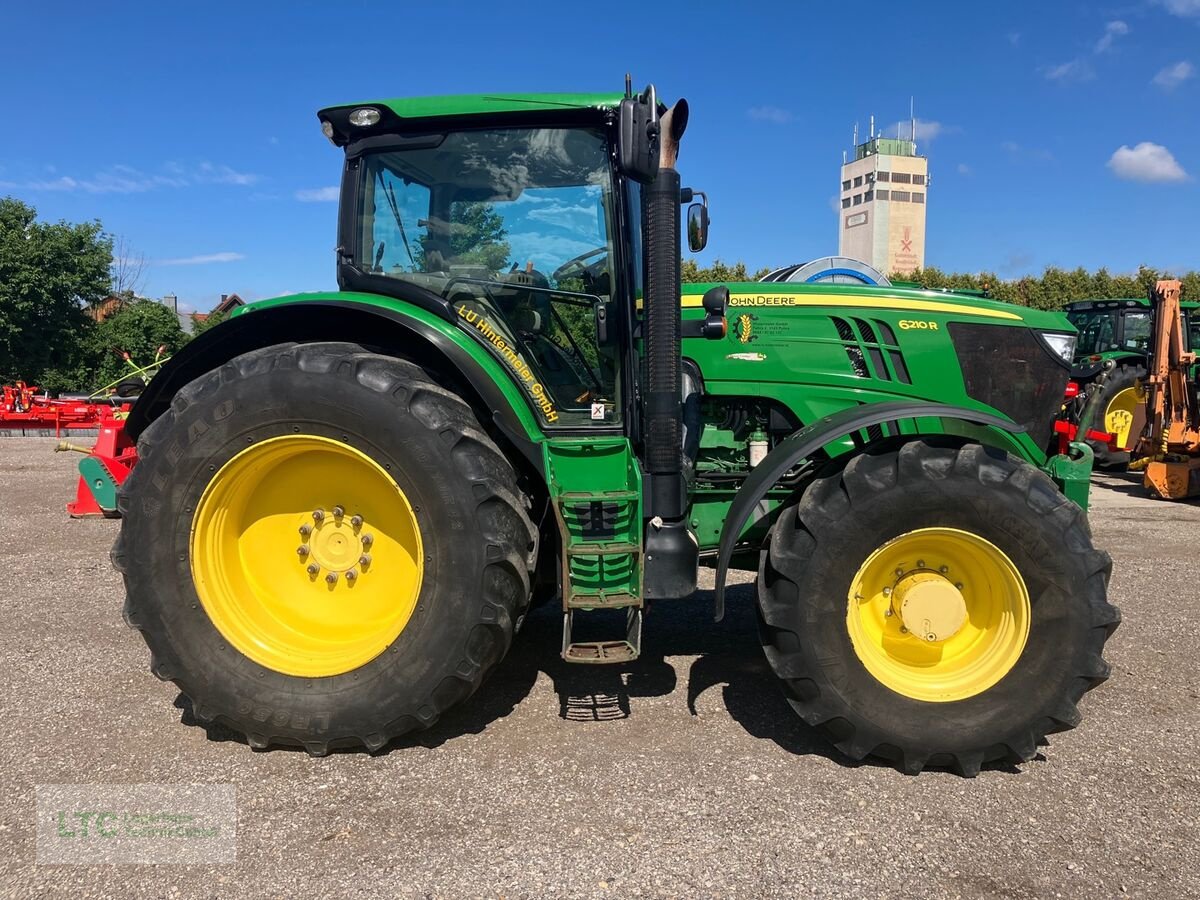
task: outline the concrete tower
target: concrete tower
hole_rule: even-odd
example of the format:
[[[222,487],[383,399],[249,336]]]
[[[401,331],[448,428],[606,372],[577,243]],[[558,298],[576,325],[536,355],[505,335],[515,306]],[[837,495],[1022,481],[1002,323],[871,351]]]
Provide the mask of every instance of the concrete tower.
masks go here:
[[[895,272],[907,273],[924,266],[928,173],[928,160],[917,154],[915,139],[886,138],[875,134],[872,117],[871,134],[866,142],[859,143],[856,127],[853,159],[844,159],[841,169],[839,255],[861,260],[888,274]]]

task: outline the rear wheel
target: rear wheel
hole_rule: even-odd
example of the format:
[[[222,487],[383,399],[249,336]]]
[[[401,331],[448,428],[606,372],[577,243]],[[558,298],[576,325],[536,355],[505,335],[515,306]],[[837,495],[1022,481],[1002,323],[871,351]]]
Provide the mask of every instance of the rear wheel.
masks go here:
[[[1035,467],[977,445],[948,450],[913,441],[896,452],[855,457],[840,474],[817,480],[779,517],[762,560],[759,584],[760,631],[767,655],[797,713],[855,760],[876,754],[915,774],[927,765],[947,765],[971,776],[988,760],[1029,760],[1042,736],[1077,725],[1079,697],[1109,675],[1100,652],[1121,617],[1105,598],[1110,558],[1093,547],[1084,513]]]
[[[1116,368],[1101,386],[1098,419],[1091,427],[1116,435],[1118,451],[1113,451],[1107,445],[1094,441],[1087,442],[1093,447],[1096,465],[1117,466],[1128,463],[1130,450],[1138,437],[1133,428],[1137,410],[1144,403],[1145,395],[1140,383],[1147,373],[1145,368],[1136,364],[1125,364]]]
[[[154,674],[174,681],[191,700],[197,720],[222,722],[245,734],[252,747],[299,743],[315,755],[353,744],[377,749],[399,734],[431,725],[447,708],[470,695],[507,650],[515,625],[528,603],[537,540],[512,469],[463,400],[437,385],[419,367],[344,344],[281,345],[247,354],[187,385],[139,441],[140,460],[120,495],[124,523],[112,556],[127,583],[126,617],[150,645]]]

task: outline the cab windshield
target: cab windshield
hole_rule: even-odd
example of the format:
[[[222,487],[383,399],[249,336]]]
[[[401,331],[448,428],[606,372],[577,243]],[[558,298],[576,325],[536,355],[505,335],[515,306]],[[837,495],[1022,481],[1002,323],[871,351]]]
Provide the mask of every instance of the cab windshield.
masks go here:
[[[407,281],[447,298],[460,316],[460,324],[501,358],[529,394],[544,421],[551,424],[615,423],[620,410],[615,383],[616,363],[597,339],[596,310],[612,295],[612,185],[606,140],[602,132],[585,129],[540,128],[466,131],[406,139],[406,147],[366,155],[362,169],[357,266],[365,272]]]
[[[1120,310],[1114,309],[1068,311],[1067,317],[1079,332],[1076,348],[1076,358],[1121,349],[1117,340],[1117,327]]]

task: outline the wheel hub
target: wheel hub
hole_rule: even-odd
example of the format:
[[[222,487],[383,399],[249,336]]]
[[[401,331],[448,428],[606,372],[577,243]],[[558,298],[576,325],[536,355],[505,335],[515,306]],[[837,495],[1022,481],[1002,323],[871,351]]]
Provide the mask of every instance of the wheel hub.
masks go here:
[[[316,564],[322,572],[344,575],[358,568],[364,568],[363,561],[373,539],[362,516],[356,515],[350,517],[325,514],[318,516],[315,512],[311,519],[312,525],[308,532],[304,530],[309,521],[305,520],[298,530],[302,537],[307,535],[308,543],[299,548],[298,556],[301,562],[307,564]]]
[[[933,572],[914,572],[901,578],[892,593],[892,608],[899,616],[908,632],[929,642],[945,641],[959,632],[967,618],[967,607],[961,591],[951,582],[940,574]]]

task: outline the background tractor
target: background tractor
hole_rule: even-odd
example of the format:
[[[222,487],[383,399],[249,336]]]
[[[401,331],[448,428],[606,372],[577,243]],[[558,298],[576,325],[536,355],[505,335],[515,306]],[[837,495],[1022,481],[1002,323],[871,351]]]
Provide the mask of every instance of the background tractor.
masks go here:
[[[1147,374],[1152,332],[1151,303],[1148,298],[1110,300],[1085,300],[1067,304],[1067,316],[1079,332],[1068,400],[1065,410],[1067,420],[1077,423],[1080,412],[1093,394],[1099,393],[1099,412],[1092,428],[1115,436],[1114,441],[1089,440],[1097,465],[1119,465],[1127,462],[1145,424],[1145,396],[1139,381]],[[1200,303],[1182,303],[1185,347],[1200,348]],[[1114,367],[1101,387],[1096,379],[1107,360],[1113,360]]]
[[[323,132],[344,154],[336,261],[340,290],[253,303],[185,346],[147,387],[127,422],[141,458],[121,492],[122,528],[112,556],[127,585],[126,618],[151,647],[153,673],[180,686],[200,723],[217,720],[245,734],[252,748],[298,743],[317,756],[344,745],[376,750],[470,696],[506,652],[532,603],[552,602],[562,610],[562,657],[570,663],[627,665],[640,655],[643,615],[652,602],[685,602],[695,594],[699,567],[714,567],[716,618],[721,619],[730,567],[757,569],[761,643],[794,709],[854,760],[874,753],[910,773],[938,764],[972,775],[989,759],[1028,760],[1045,734],[1077,725],[1080,696],[1109,674],[1100,652],[1120,615],[1105,599],[1110,559],[1093,547],[1084,512],[1092,457],[1085,444],[1046,456],[1076,340],[1064,315],[946,293],[821,284],[680,285],[681,205],[692,250],[707,242],[707,198],[682,184],[675,166],[688,105],[661,106],[652,87],[636,95],[625,93],[468,96],[393,100],[327,108],[318,113]]]

